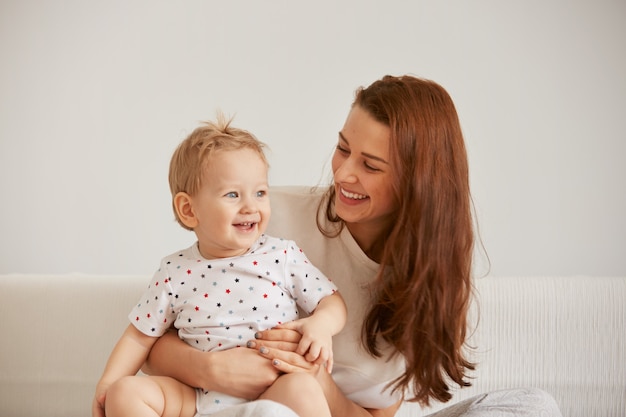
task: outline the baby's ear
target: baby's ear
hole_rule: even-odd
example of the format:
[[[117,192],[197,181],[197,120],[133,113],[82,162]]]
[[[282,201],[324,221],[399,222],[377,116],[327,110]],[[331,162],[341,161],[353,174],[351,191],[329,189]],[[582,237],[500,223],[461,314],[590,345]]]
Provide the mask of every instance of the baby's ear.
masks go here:
[[[193,209],[191,196],[184,192],[180,192],[175,195],[173,202],[177,215],[180,220],[184,225],[190,229],[197,227],[198,222]]]

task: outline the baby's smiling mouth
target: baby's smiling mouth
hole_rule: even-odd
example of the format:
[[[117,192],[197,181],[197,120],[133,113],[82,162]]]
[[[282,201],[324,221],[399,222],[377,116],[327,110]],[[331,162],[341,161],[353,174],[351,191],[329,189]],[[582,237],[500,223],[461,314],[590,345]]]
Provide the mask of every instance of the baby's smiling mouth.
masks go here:
[[[255,228],[255,226],[258,224],[255,222],[244,222],[240,223],[237,223],[233,225],[236,227],[245,230],[249,230]]]

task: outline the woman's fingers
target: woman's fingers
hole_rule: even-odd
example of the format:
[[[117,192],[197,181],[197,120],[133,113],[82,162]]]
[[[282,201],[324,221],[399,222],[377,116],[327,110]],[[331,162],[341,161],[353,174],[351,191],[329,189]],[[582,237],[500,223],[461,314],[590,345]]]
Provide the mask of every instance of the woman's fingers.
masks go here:
[[[315,374],[319,370],[319,365],[309,364],[310,366],[306,368],[298,367],[300,366],[293,365],[283,360],[277,359],[272,359],[272,363],[276,369],[283,373],[307,372]]]
[[[269,347],[278,350],[292,352],[296,351],[301,335],[297,332],[293,330],[287,329],[276,328],[255,333],[256,340],[251,340],[247,342],[247,347],[250,348],[257,349],[263,346]]]
[[[309,372],[316,369],[320,366],[309,362],[305,358],[295,352],[276,349],[267,346],[263,346],[259,349],[259,353],[264,357],[271,360],[275,367],[283,372],[288,372],[305,371]]]
[[[255,338],[259,340],[270,341],[279,341],[295,343],[297,344],[300,340],[301,334],[295,330],[286,328],[275,328],[272,329],[261,331],[255,333]]]

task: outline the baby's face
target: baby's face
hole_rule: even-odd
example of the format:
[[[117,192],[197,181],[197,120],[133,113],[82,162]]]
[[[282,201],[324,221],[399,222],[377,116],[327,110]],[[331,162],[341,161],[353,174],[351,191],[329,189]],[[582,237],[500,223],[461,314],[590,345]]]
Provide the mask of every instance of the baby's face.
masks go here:
[[[250,149],[239,150],[219,150],[212,155],[202,178],[201,189],[191,198],[194,212],[198,222],[194,230],[198,238],[200,251],[203,257],[208,259],[238,256],[244,254],[265,230],[271,213],[268,191],[268,169],[266,164],[256,152]]]

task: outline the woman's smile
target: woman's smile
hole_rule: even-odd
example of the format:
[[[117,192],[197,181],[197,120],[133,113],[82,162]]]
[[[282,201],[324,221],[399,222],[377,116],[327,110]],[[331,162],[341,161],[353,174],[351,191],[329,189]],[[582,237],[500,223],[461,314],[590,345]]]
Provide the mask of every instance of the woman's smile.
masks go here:
[[[345,190],[343,187],[339,187],[340,191],[340,194],[344,197],[351,200],[363,200],[367,198],[369,197],[366,195],[356,193]]]

